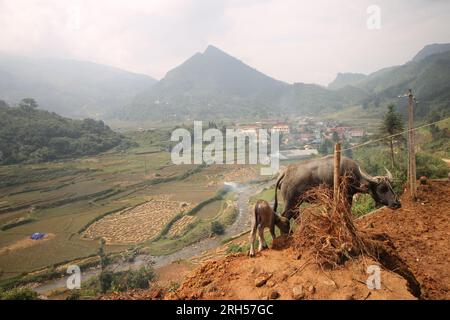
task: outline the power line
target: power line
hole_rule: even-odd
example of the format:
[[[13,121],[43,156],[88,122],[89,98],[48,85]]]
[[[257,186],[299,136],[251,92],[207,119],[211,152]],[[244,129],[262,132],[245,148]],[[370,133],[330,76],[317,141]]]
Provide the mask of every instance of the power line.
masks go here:
[[[415,131],[419,129],[433,125],[442,122],[449,120],[450,120],[450,117],[447,117],[447,118],[437,121],[423,125],[413,128],[410,130],[405,130],[401,132],[383,137],[378,139],[372,140],[359,144],[355,146],[342,149],[341,152],[354,149],[357,148],[373,143],[382,141],[392,137],[394,137],[402,135],[411,131]]]

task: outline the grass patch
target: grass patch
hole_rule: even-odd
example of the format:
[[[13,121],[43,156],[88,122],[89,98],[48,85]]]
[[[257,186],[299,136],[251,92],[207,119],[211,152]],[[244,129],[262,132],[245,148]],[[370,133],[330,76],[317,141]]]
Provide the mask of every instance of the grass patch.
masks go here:
[[[1,226],[0,230],[5,231],[12,228],[30,223],[31,223],[37,220],[36,219],[28,216],[24,217],[20,217],[6,223]]]
[[[376,204],[371,195],[367,194],[360,194],[353,203],[352,206],[351,210],[354,216],[359,217],[360,217],[376,209]]]

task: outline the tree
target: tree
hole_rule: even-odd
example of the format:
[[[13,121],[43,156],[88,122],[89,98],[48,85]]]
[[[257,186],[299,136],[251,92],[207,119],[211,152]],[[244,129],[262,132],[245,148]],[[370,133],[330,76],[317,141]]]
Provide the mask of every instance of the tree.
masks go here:
[[[104,248],[106,243],[105,239],[101,237],[100,241],[100,245],[97,253],[100,258],[100,264],[102,272],[105,269],[109,263],[109,259],[105,252]]]
[[[10,106],[3,100],[0,100],[0,108],[6,108]]]
[[[32,98],[24,98],[24,100],[23,98],[19,104],[19,108],[20,107],[27,110],[33,110],[39,107],[36,101]]]
[[[389,136],[387,139],[390,148],[391,164],[393,169],[395,167],[394,146],[394,141],[399,140],[399,136],[395,137],[391,136],[403,131],[404,129],[403,125],[403,121],[400,114],[395,111],[395,105],[392,104],[388,105],[388,110],[384,116],[384,118],[380,128],[380,135],[385,136]]]
[[[334,145],[332,141],[327,139],[324,139],[322,143],[319,146],[318,150],[320,154],[325,155],[331,154],[333,151],[333,149]]]
[[[429,123],[433,123],[442,119],[439,113],[435,110],[434,110],[430,112],[429,113],[427,117],[427,122]],[[431,134],[433,139],[438,139],[440,134],[440,127],[435,124],[433,124],[429,126],[429,131]]]
[[[335,143],[339,142],[340,138],[339,140],[339,136],[337,132],[335,130],[332,134],[332,141]]]
[[[112,284],[114,277],[113,273],[109,271],[104,271],[102,270],[99,276],[100,291],[101,293],[105,293],[109,291],[112,285]]]
[[[217,222],[216,220],[211,223],[211,232],[214,234],[220,235],[224,233],[225,230],[223,225],[218,221]]]

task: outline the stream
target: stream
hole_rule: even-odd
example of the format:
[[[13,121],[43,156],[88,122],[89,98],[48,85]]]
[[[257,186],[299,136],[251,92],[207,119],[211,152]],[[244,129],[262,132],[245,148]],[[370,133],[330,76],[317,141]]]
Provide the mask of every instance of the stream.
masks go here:
[[[233,189],[237,194],[237,198],[236,202],[238,209],[238,214],[233,224],[227,227],[223,235],[210,238],[206,238],[185,247],[171,254],[161,256],[143,255],[139,255],[135,257],[134,261],[130,262],[120,262],[109,265],[107,269],[111,271],[116,272],[132,269],[137,269],[141,266],[151,264],[155,269],[160,268],[178,260],[189,259],[200,255],[204,252],[222,245],[223,240],[232,236],[237,235],[250,228],[251,221],[248,209],[248,205],[250,197],[262,191],[263,189],[272,185],[273,181],[256,184],[225,183],[225,185]],[[63,277],[44,282],[33,288],[38,294],[47,294],[57,289],[62,289],[66,288],[67,277]],[[101,273],[99,268],[91,268],[82,272],[82,282],[97,276]]]

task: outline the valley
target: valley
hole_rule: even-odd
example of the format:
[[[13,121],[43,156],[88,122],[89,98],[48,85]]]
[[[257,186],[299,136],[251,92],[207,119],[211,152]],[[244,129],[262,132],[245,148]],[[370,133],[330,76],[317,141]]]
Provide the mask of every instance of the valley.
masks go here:
[[[74,297],[86,299],[131,297],[133,289],[151,286],[151,290],[136,292],[146,298],[154,298],[152,289],[162,293],[156,298],[185,299],[210,298],[269,298],[271,293],[221,271],[222,263],[233,265],[234,274],[246,274],[258,265],[245,259],[251,207],[257,199],[274,200],[276,178],[289,164],[332,155],[336,143],[342,143],[343,156],[351,158],[374,177],[384,176],[388,167],[393,172],[392,189],[404,196],[407,168],[405,124],[406,99],[399,98],[411,85],[421,100],[415,107],[415,129],[417,178],[426,177],[440,190],[447,190],[442,180],[447,178],[450,155],[450,123],[448,103],[449,47],[442,45],[426,47],[405,64],[379,70],[371,74],[341,73],[328,86],[300,83],[287,83],[268,76],[210,44],[203,52],[195,54],[158,81],[153,78],[87,62],[39,60],[0,55],[0,292],[28,290],[50,299]],[[210,129],[223,137],[228,128],[257,137],[262,130],[280,135],[280,149],[273,151],[280,160],[278,171],[270,176],[260,175],[262,164],[174,164],[171,152],[176,142],[171,136],[175,129],[184,129],[189,134],[195,132],[194,121],[201,121],[203,131]],[[388,285],[396,288],[395,292],[387,289],[374,298],[417,299],[394,273],[388,274]],[[377,205],[370,194],[355,197],[349,214],[358,219],[376,211]],[[280,273],[277,264],[293,254],[291,249],[282,246],[281,250],[262,254],[256,259],[267,262],[267,269],[261,273]],[[66,270],[71,265],[80,266],[84,278],[81,293],[66,291]],[[342,272],[343,286],[354,286],[347,270],[363,276],[364,258],[357,258]],[[296,277],[291,283],[279,278],[281,298],[290,298],[291,286],[302,279]],[[445,286],[431,284],[422,279],[431,288],[427,298],[446,297]],[[49,74],[51,65],[68,72],[57,72],[34,88],[35,76]],[[345,294],[322,286],[321,298],[344,298]],[[227,286],[232,282],[244,285],[242,291],[225,293]],[[203,292],[201,279],[217,285],[218,290]],[[318,269],[308,267],[307,284],[312,285]],[[192,141],[194,149],[205,150],[208,140]],[[405,252],[403,232],[393,229],[392,238],[402,233],[398,243]],[[419,212],[419,204],[409,203],[404,213]],[[354,296],[360,299],[368,298],[365,291],[357,289]],[[289,267],[298,268],[307,261],[300,258]],[[424,198],[446,202],[447,198],[433,198],[425,192]],[[234,151],[235,156],[251,157],[247,148],[243,154]],[[233,279],[215,281],[218,273]],[[64,100],[65,89],[73,93],[70,99]],[[28,66],[32,71],[22,73],[20,65]],[[112,280],[103,288],[104,275]],[[422,265],[415,270],[424,279]],[[195,281],[187,277],[197,267],[201,268],[194,271]],[[213,152],[227,152],[227,146]],[[133,276],[145,283],[133,283]],[[439,221],[446,222],[439,211]],[[320,275],[320,283],[328,281]],[[314,298],[314,292],[304,295]]]

